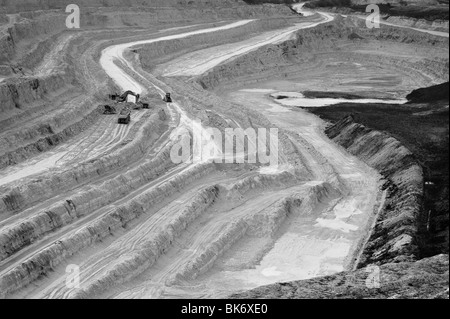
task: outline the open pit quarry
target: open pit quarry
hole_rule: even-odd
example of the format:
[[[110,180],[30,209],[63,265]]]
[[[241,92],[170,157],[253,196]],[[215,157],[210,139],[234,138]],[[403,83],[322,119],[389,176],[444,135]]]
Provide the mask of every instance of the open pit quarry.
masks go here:
[[[65,7],[74,1],[15,1],[2,1],[0,9],[0,297],[8,299],[58,299],[91,298],[114,299],[281,298],[448,298],[448,230],[430,231],[430,214],[424,207],[426,177],[422,163],[400,138],[358,122],[354,113],[331,123],[308,110],[348,103],[407,106],[410,92],[449,81],[448,23],[425,24],[403,18],[383,19],[380,28],[368,29],[362,13],[306,7],[302,4],[249,4],[239,0],[207,0],[79,1],[81,28],[67,29]],[[195,141],[207,137],[209,150],[199,160],[193,151],[184,161],[175,161],[187,135],[187,149],[195,148]],[[233,139],[233,131],[265,130],[257,139]],[[129,91],[143,102],[117,102],[109,96]],[[377,268],[380,274],[378,285],[367,285],[368,269]],[[439,244],[432,254],[423,254],[425,229],[429,229],[427,247]],[[79,270],[79,285],[68,284],[69,269]],[[118,119],[130,107],[130,123],[120,124]],[[262,149],[257,161],[252,161],[251,149]],[[232,143],[231,149],[223,147],[222,137]],[[222,135],[211,139],[211,128]],[[277,135],[264,134],[276,128]]]

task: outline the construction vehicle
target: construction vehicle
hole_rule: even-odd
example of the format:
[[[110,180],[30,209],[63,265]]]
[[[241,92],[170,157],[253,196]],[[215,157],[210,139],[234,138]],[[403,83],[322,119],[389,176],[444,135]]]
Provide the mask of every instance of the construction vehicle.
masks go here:
[[[112,106],[108,105],[104,105],[104,107],[103,114],[107,114],[108,115],[113,114],[117,114],[117,110]]]
[[[114,94],[110,94],[109,97],[110,99],[115,101],[119,103],[127,102],[132,103],[136,103],[139,101],[140,95],[132,91],[129,90],[120,95],[116,93]]]
[[[125,102],[132,103],[136,103],[139,101],[140,95],[135,93],[131,91],[126,91],[126,92],[122,94],[119,98],[118,102]]]
[[[119,96],[116,92],[115,94],[109,94],[108,98],[111,100],[116,101],[118,101],[116,100],[120,97]]]
[[[117,111],[115,107],[108,105],[99,105],[98,110],[103,114],[109,115],[113,114],[117,114]]]
[[[140,101],[138,102],[134,104],[133,103],[132,109],[138,110],[139,109],[149,109],[150,107],[148,102]]]
[[[122,109],[119,115],[118,119],[118,123],[121,124],[129,124],[131,120],[131,111],[129,108],[126,108]]]
[[[110,105],[104,105],[101,110],[105,114],[116,114],[120,111],[118,119],[118,124],[129,124],[131,120],[131,110],[135,109],[136,110],[144,108],[145,109],[149,109],[150,104],[146,101],[140,101],[140,95],[132,91],[127,91],[120,95],[116,93],[109,95],[109,99],[115,101],[115,107]]]
[[[163,101],[168,103],[172,103],[171,93],[166,93],[165,98],[164,96]]]

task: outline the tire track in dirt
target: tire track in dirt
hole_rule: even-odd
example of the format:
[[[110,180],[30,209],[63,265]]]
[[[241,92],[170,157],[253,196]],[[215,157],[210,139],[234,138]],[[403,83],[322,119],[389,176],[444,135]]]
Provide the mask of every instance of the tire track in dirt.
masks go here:
[[[276,44],[287,40],[297,31],[301,29],[311,28],[321,24],[329,22],[334,19],[332,15],[325,13],[321,13],[319,21],[306,22],[297,24],[285,30],[271,31],[244,41],[237,43],[227,44],[187,54],[175,60],[158,67],[155,72],[167,77],[182,76],[197,76],[202,74],[220,64],[231,60],[236,57],[244,55],[261,47],[268,44]]]

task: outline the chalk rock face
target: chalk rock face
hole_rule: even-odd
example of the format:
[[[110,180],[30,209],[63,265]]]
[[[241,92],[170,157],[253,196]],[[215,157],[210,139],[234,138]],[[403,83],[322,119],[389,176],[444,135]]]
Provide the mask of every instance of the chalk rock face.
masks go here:
[[[423,189],[423,174],[421,166],[416,162],[412,153],[398,141],[386,134],[369,129],[355,122],[353,116],[348,116],[326,130],[327,135],[350,152],[378,170],[388,181],[385,185],[387,192],[387,199],[368,243],[364,250],[360,266],[376,263],[380,264],[388,262],[411,261],[417,257],[417,231],[417,220],[420,220]]]
[[[417,32],[403,28],[383,27],[378,33],[374,33],[365,27],[363,20],[344,19],[340,18],[328,24],[309,29],[299,30],[296,34],[296,39],[275,45],[268,45],[215,67],[199,77],[198,82],[205,88],[212,89],[223,83],[231,82],[241,76],[261,74],[265,72],[269,73],[277,69],[291,66],[295,63],[305,63],[306,53],[310,54],[318,53],[324,50],[335,50],[336,39],[351,38],[356,35],[360,38],[367,40],[392,41],[399,41],[407,43],[415,43],[428,46],[448,47],[448,38],[430,36],[425,33]],[[365,55],[365,61],[382,65],[391,65],[404,69],[412,68],[428,75],[437,83],[448,81],[449,75],[449,68],[448,59],[437,58],[433,59],[420,59],[416,61],[406,61],[383,56]],[[422,85],[424,86],[430,85],[428,81]],[[142,58],[144,66],[147,62]],[[353,41],[361,41],[357,39]]]

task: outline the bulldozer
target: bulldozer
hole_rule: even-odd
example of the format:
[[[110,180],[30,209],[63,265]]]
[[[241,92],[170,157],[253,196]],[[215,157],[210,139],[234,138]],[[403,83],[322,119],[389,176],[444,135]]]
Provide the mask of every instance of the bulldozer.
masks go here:
[[[118,119],[118,124],[129,124],[131,120],[131,110],[128,108],[124,108],[120,113]]]
[[[149,109],[150,107],[149,103],[148,102],[140,101],[136,103],[134,103],[132,108],[136,110],[141,109]]]
[[[100,113],[101,112],[103,113],[101,114],[109,115],[113,114],[117,114],[117,111],[115,107],[108,105],[103,105],[99,106]]]
[[[172,103],[172,100],[171,93],[166,93],[165,98],[164,96],[163,101],[168,103]]]

